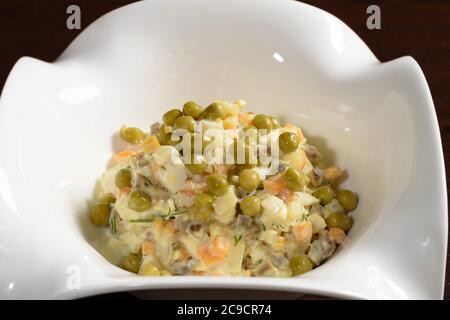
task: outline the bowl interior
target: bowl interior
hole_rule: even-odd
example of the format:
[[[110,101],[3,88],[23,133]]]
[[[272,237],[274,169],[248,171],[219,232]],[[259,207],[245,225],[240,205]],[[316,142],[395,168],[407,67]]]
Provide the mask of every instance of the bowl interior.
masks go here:
[[[82,60],[85,73],[80,73],[80,85],[64,87],[58,96],[56,108],[77,110],[70,117],[77,117],[78,135],[69,143],[85,157],[76,161],[85,174],[81,175],[74,173],[73,181],[84,194],[70,200],[81,216],[80,221],[86,220],[86,204],[96,179],[105,167],[112,154],[123,147],[116,134],[122,124],[135,125],[147,130],[154,121],[159,121],[166,110],[172,107],[180,107],[185,101],[194,100],[205,105],[217,99],[235,100],[242,99],[247,101],[249,110],[273,115],[301,126],[311,142],[319,147],[329,164],[337,163],[348,171],[348,177],[342,185],[355,190],[361,195],[360,207],[354,214],[356,222],[346,246],[351,246],[367,232],[379,213],[387,189],[385,173],[386,154],[376,152],[376,146],[368,141],[380,141],[378,130],[369,125],[374,120],[373,110],[382,113],[380,106],[385,96],[372,90],[373,83],[362,83],[348,74],[361,72],[361,68],[377,62],[369,50],[349,36],[347,27],[330,15],[308,15],[309,7],[303,7],[302,19],[286,19],[292,12],[275,8],[269,18],[265,13],[264,4],[251,15],[245,13],[255,7],[243,3],[240,14],[232,7],[219,10],[208,8],[207,12],[184,7],[183,15],[172,16],[164,7],[152,6],[152,19],[148,19],[148,11],[134,12],[132,22],[114,25],[114,13],[102,22],[106,26],[101,38],[87,31],[79,41],[84,41],[89,51],[78,44],[69,48],[58,61],[57,66],[63,68],[80,68],[71,64],[72,56]],[[83,231],[89,241],[98,238],[98,230],[81,223]],[[304,25],[322,25],[321,29],[305,29]],[[87,100],[79,103],[80,95],[86,94]],[[368,95],[378,95],[376,99],[367,99]],[[321,37],[328,41],[318,41]]]

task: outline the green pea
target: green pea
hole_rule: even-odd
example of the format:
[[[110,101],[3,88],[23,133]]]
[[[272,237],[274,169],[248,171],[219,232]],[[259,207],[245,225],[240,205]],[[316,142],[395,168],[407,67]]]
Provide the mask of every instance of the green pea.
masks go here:
[[[256,167],[256,164],[236,164],[235,167],[237,173],[239,173],[244,170],[247,169],[251,169]]]
[[[343,208],[348,211],[352,211],[356,208],[358,203],[358,199],[357,195],[353,192],[349,190],[339,190],[337,194],[337,199]]]
[[[167,111],[163,116],[163,122],[168,125],[171,126],[173,126],[175,122],[175,120],[183,115],[182,111],[181,111],[178,109],[174,109]]]
[[[327,227],[330,228],[339,228],[345,231],[346,232],[351,229],[351,228],[353,224],[353,219],[345,214],[340,212],[334,212],[336,213],[331,213],[326,220]]]
[[[214,200],[209,194],[205,193],[201,193],[196,196],[196,198],[194,204],[195,208],[194,215],[196,219],[203,221],[207,220],[210,215],[212,214],[213,210],[212,205],[214,201]]]
[[[186,102],[183,107],[183,112],[185,115],[193,117],[194,119],[198,119],[203,111],[202,107],[200,106],[196,103],[192,101],[188,101],[190,102]]]
[[[166,124],[163,124],[159,129],[156,135],[157,138],[161,146],[162,145],[170,145],[171,141],[171,133],[166,133],[166,131],[168,127]]]
[[[210,195],[207,193],[203,192],[198,194],[197,195],[195,199],[195,206],[198,207],[210,207],[214,201],[214,198]]]
[[[150,276],[160,276],[161,274],[161,272],[159,268],[152,264],[147,264],[149,263],[142,265],[139,270],[139,275]]]
[[[117,172],[115,179],[115,184],[117,187],[118,188],[130,187],[131,185],[132,176],[130,170],[124,169],[122,169]]]
[[[133,210],[139,212],[145,211],[151,207],[152,201],[151,196],[146,193],[142,191],[132,191],[129,197],[128,203],[128,207]]]
[[[269,130],[271,130],[273,127],[272,119],[265,115],[259,114],[255,116],[252,122],[254,126],[258,129]]]
[[[335,193],[331,187],[327,185],[320,187],[313,192],[313,196],[320,200],[321,205],[325,205],[332,201],[334,197],[335,199],[336,194]]]
[[[110,205],[115,203],[116,199],[116,198],[112,193],[108,193],[99,199],[98,203],[101,203]]]
[[[144,132],[138,128],[132,127],[127,127],[123,126],[120,131],[120,135],[122,139],[131,144],[136,144],[144,140],[145,136]]]
[[[307,178],[303,173],[298,171],[291,167],[289,167],[284,173],[284,179],[287,185],[291,190],[298,191],[303,191],[303,190],[307,183]]]
[[[276,118],[272,117],[271,120],[272,118],[272,125],[273,129],[277,129],[281,127],[280,121]]]
[[[239,182],[240,186],[244,191],[249,192],[256,190],[260,182],[260,178],[258,174],[254,170],[250,169],[245,169],[239,173]]]
[[[109,204],[103,203],[97,203],[92,207],[91,214],[91,219],[94,224],[98,226],[107,226],[109,221],[110,213],[111,209]]]
[[[202,162],[202,163],[197,164],[193,163],[191,164],[187,164],[185,165],[189,170],[192,174],[198,174],[206,171],[207,167],[207,164]]]
[[[212,195],[217,196],[221,196],[225,194],[228,190],[228,185],[226,180],[223,176],[216,174],[211,174],[207,179],[207,184],[208,190]]]
[[[217,103],[211,103],[202,113],[202,117],[205,119],[211,120],[215,120],[218,118],[224,119],[225,117],[225,112],[222,106],[223,105],[221,105]]]
[[[255,126],[249,125],[243,128],[244,132],[252,131],[252,133],[256,135],[258,134],[258,130]]]
[[[289,263],[293,276],[296,276],[310,271],[313,269],[313,265],[311,261],[305,254],[300,254],[302,255],[296,255],[291,258]]]
[[[195,121],[193,117],[189,116],[180,116],[180,117],[176,119],[174,123],[174,127],[177,129],[184,129],[190,132],[194,132],[195,126]]]
[[[288,153],[295,151],[298,147],[299,144],[298,141],[297,135],[291,132],[285,132],[281,134],[280,133],[278,144],[279,142],[279,147],[283,152]]]
[[[261,201],[258,197],[254,196],[250,196],[243,199],[242,200],[239,205],[241,210],[243,214],[248,216],[253,217],[257,216],[261,211]]]
[[[128,254],[124,259],[121,264],[122,268],[130,272],[134,273],[138,273],[140,268],[141,260],[139,256],[132,254]]]

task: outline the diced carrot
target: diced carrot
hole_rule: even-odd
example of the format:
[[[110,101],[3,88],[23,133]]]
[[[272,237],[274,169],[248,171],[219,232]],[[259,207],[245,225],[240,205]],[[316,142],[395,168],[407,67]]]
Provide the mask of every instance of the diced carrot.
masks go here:
[[[227,176],[227,170],[228,172],[227,165],[225,164],[215,164],[214,166],[218,174],[225,176]]]
[[[286,184],[281,173],[276,175],[268,179],[263,182],[264,190],[266,192],[271,194],[276,195],[280,194],[286,187]]]
[[[342,244],[342,243],[345,239],[346,235],[344,231],[341,229],[336,227],[332,227],[328,232],[328,234],[331,240],[335,242],[337,244]]]
[[[343,173],[342,169],[338,166],[337,165],[333,165],[323,170],[323,172],[325,179],[330,180],[334,180],[340,177]]]
[[[201,271],[193,270],[188,274],[196,276],[201,276],[206,275],[206,272],[205,271]]]
[[[205,243],[198,248],[198,253],[201,258],[207,265],[216,264],[224,260],[227,255],[229,251],[230,246],[230,242],[225,238],[221,236],[216,236],[215,238]]]
[[[224,129],[234,129],[236,127],[237,123],[237,118],[235,117],[228,117],[224,119],[223,124]]]
[[[145,140],[142,143],[142,145],[144,152],[149,153],[151,153],[157,149],[160,145],[159,141],[158,140],[154,135],[150,136]]]
[[[294,192],[289,188],[284,188],[279,194],[278,196],[286,203],[288,203],[296,199],[296,196]]]
[[[182,247],[180,250],[180,254],[178,258],[175,260],[180,261],[185,261],[190,257],[192,256],[190,255],[189,251]]]
[[[244,126],[246,126],[250,124],[252,119],[251,118],[249,114],[244,112],[239,112],[238,115],[238,122]]]
[[[144,240],[142,244],[142,249],[141,249],[143,254],[146,255],[153,256],[154,254],[155,248],[153,243],[147,240]]]
[[[134,156],[136,155],[136,152],[130,149],[126,149],[119,152],[114,155],[113,158],[116,163],[118,163],[124,160]]]
[[[163,224],[164,222],[162,218],[156,218],[155,220],[154,218],[153,224],[156,232],[160,233],[163,227]]]
[[[312,237],[312,226],[311,222],[307,221],[305,221],[294,226],[293,228],[293,232],[296,240],[302,244],[306,244],[310,242]]]
[[[166,223],[164,227],[164,231],[169,234],[173,235],[175,234],[177,230],[175,226],[175,220],[171,220]]]
[[[127,186],[125,187],[119,189],[119,190],[121,194],[128,193],[132,192],[131,191],[131,187]]]

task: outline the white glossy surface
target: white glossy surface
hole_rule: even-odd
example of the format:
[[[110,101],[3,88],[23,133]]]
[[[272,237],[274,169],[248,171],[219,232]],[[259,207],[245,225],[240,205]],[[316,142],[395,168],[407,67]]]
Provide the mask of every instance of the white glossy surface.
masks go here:
[[[447,237],[447,204],[442,150],[435,111],[426,81],[417,63],[409,56],[381,64],[362,41],[344,24],[330,14],[307,5],[286,1],[250,0],[211,1],[201,0],[152,0],[129,5],[104,16],[83,32],[55,63],[46,63],[30,58],[22,58],[11,72],[0,100],[0,298],[71,298],[112,291],[160,288],[223,288],[272,289],[323,294],[337,297],[399,299],[443,298]],[[168,277],[154,278],[136,277],[108,263],[90,244],[99,231],[91,226],[86,214],[95,181],[120,143],[115,134],[123,123],[146,127],[161,117],[165,109],[193,99],[205,104],[218,98],[231,100],[241,98],[247,101],[251,109],[276,115],[302,126],[312,142],[318,144],[328,156],[350,172],[350,177],[344,184],[361,194],[359,209],[354,212],[355,224],[345,244],[332,260],[306,275],[291,279],[208,277]],[[69,289],[72,267],[80,268],[81,289]]]

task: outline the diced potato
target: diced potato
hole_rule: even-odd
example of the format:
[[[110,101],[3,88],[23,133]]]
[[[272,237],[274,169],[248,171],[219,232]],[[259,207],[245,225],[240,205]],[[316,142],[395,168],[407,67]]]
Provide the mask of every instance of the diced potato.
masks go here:
[[[319,199],[315,198],[315,197],[308,193],[302,192],[296,192],[297,199],[300,203],[302,206],[306,207],[310,206],[314,204],[318,204],[319,203]]]
[[[245,254],[248,254],[253,262],[256,262],[260,260],[265,260],[267,257],[268,252],[268,248],[262,245],[257,242],[253,242],[255,243],[250,243],[246,250]]]
[[[245,249],[245,245],[243,241],[239,241],[236,245],[232,244],[229,251],[228,256],[227,256],[225,261],[228,268],[229,273],[234,274],[239,274],[241,271],[243,258]]]
[[[160,145],[158,140],[154,135],[150,136],[145,140],[143,141],[142,145],[144,152],[149,153],[151,153],[157,149]]]
[[[289,226],[286,206],[282,200],[275,196],[269,196],[262,201],[261,204],[263,211],[260,218],[261,222],[268,228],[283,231],[287,230]]]
[[[141,232],[140,234],[133,232],[125,232],[121,234],[120,233],[119,239],[128,246],[130,252],[138,252],[141,248],[141,246],[144,236]]]
[[[186,170],[178,152],[174,147],[170,146],[162,146],[153,151],[153,157],[158,164],[161,168],[159,173],[159,177],[161,182],[171,193],[175,193],[182,188],[187,178]]]
[[[313,234],[317,233],[325,229],[326,225],[326,223],[324,219],[318,214],[316,213],[314,213],[308,216],[308,217],[312,225],[312,230]]]
[[[200,122],[200,126],[198,126],[202,129],[202,133],[206,136],[212,136],[217,133],[215,132],[219,132],[223,131],[223,120],[219,119],[215,119],[217,120],[201,120]]]
[[[290,165],[290,166],[299,171],[302,171],[308,162],[307,156],[302,148],[298,148],[295,152],[287,153],[282,155],[282,160],[289,161]]]
[[[275,242],[277,237],[279,233],[277,231],[269,229],[270,230],[266,230],[260,233],[259,238],[259,240],[263,241],[271,245]]]
[[[220,104],[223,108],[225,113],[225,115],[230,116],[237,116],[237,115],[239,112],[239,105],[231,102],[222,100],[215,101],[215,102]]]
[[[160,146],[160,147],[156,149],[152,155],[155,160],[158,164],[162,166],[173,165],[182,165],[183,163],[181,159],[180,160],[180,155],[178,151],[172,146]]]
[[[287,206],[288,220],[290,225],[294,225],[299,223],[303,221],[305,216],[308,212],[308,210],[307,210],[303,207],[302,202],[297,199],[295,199],[295,200],[288,203]]]
[[[230,223],[233,219],[236,213],[236,204],[238,200],[234,192],[234,188],[230,187],[228,191],[223,196],[217,197],[213,204],[213,207],[215,211],[215,219],[222,223],[226,224]]]
[[[198,258],[198,249],[201,243],[201,241],[191,235],[185,235],[180,238],[181,243],[182,243],[186,248],[192,257]]]

